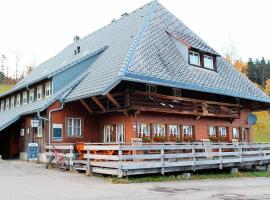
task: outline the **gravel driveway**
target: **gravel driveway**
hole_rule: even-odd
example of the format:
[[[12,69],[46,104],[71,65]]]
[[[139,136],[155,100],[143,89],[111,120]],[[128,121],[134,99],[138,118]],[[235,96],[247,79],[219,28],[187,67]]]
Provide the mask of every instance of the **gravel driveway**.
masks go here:
[[[240,178],[217,180],[197,180],[172,182],[150,183],[126,184],[112,184],[101,178],[93,177],[87,177],[82,174],[68,173],[63,173],[53,170],[45,170],[43,165],[31,164],[20,161],[0,161],[0,199],[4,200],[89,200],[100,199],[98,200],[109,199],[127,200],[138,199],[164,199],[168,200],[175,199],[187,199],[191,200],[202,199],[216,200],[214,199],[231,200],[243,200],[250,199],[255,200],[270,199],[270,178]]]

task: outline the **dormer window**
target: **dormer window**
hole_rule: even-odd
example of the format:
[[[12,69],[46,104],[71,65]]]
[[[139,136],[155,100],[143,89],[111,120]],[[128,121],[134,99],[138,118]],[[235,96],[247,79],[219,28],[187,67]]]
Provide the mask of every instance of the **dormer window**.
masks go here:
[[[42,93],[43,88],[44,87],[41,86],[37,87],[37,100],[41,100],[43,95],[42,96],[43,91]]]
[[[15,106],[15,96],[13,96],[12,98],[11,96],[10,107],[12,110]]]
[[[204,67],[208,69],[214,70],[214,66],[213,57],[206,55],[204,55]]]
[[[16,101],[16,107],[19,107],[21,104],[21,98],[20,94],[17,94]]]
[[[45,97],[47,97],[51,96],[51,82],[47,83],[46,82],[45,89]]]
[[[1,102],[1,110],[3,113],[5,105],[4,100],[3,99]]]
[[[196,52],[192,51],[189,51],[189,61],[191,65],[201,66],[200,65],[200,54]]]
[[[29,103],[32,103],[34,100],[34,89],[31,89],[29,92]]]
[[[27,104],[27,91],[26,91],[24,92],[23,93],[23,105]]]
[[[9,110],[10,106],[10,104],[8,103],[10,103],[9,99],[10,98],[6,99],[6,110]]]
[[[146,92],[149,93],[157,93],[157,86],[155,85],[147,84],[146,87]]]

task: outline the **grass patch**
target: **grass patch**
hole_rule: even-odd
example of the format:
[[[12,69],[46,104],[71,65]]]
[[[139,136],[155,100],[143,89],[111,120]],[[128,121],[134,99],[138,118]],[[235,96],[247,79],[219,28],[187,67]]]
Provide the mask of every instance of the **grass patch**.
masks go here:
[[[0,94],[1,94],[7,91],[13,87],[13,85],[10,85],[0,84]]]
[[[169,175],[153,175],[137,176],[125,178],[112,177],[108,177],[107,180],[110,182],[114,184],[125,184],[136,183],[155,182],[159,182],[178,181],[182,181],[189,180],[181,174],[171,174]],[[191,175],[191,179],[193,180],[210,179],[223,179],[227,178],[248,177],[270,177],[270,173],[266,171],[240,171],[236,174],[232,174],[228,171],[221,171],[218,170],[214,171],[210,171],[212,172],[207,171],[203,171],[199,173],[195,173]]]
[[[256,125],[253,126],[254,136],[254,142],[270,142],[270,125],[269,120],[270,122],[270,116],[269,112],[263,111],[264,112],[259,112],[255,113],[257,117],[257,121]]]

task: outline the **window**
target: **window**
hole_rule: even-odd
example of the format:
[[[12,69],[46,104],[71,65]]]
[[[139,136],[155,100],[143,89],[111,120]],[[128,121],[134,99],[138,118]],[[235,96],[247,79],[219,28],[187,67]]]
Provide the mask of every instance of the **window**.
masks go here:
[[[186,136],[192,136],[193,135],[192,130],[192,126],[183,126],[183,134],[184,138]]]
[[[217,135],[217,131],[216,127],[210,126],[208,132],[209,130],[209,137],[216,137]]]
[[[173,88],[173,96],[177,97],[181,97],[181,89]]]
[[[43,98],[43,94],[42,89],[43,91],[43,86],[39,86],[38,88],[37,86],[37,100],[41,100]]]
[[[21,95],[19,94],[17,94],[16,99],[16,107],[19,107],[21,104]]]
[[[125,142],[124,124],[117,124],[116,127],[116,142]]]
[[[227,128],[225,127],[219,127],[219,135],[223,137],[226,137],[227,135]]]
[[[150,137],[150,126],[147,124],[138,124],[137,130],[138,130],[139,137],[146,137],[144,136]]]
[[[168,126],[169,130],[169,134],[171,135],[178,136],[180,135],[179,129],[179,126],[177,125],[170,125]]]
[[[5,102],[6,106],[5,104],[6,107],[6,110],[9,110],[10,106],[10,104],[8,103],[10,103],[9,99],[10,98],[6,99],[6,104]]]
[[[29,103],[32,103],[34,100],[34,89],[31,89],[29,92]]]
[[[158,86],[154,85],[147,84],[146,87],[146,92],[149,93],[157,93],[157,87]]]
[[[189,61],[191,65],[195,65],[200,66],[200,54],[196,52],[192,51],[189,51]]]
[[[81,136],[81,119],[79,118],[68,118],[67,121],[67,135],[70,136]]]
[[[37,137],[43,137],[43,122],[44,121],[40,120],[39,125],[37,129]]]
[[[204,66],[205,68],[213,70],[214,69],[213,58],[213,57],[206,55],[204,55]]]
[[[52,127],[53,130],[52,135],[52,140],[55,141],[62,141],[62,131],[63,125],[61,124],[53,124]]]
[[[105,125],[104,128],[104,142],[106,142],[104,143],[111,142],[112,138],[111,127],[110,125]]]
[[[45,89],[45,97],[47,97],[51,96],[51,90],[52,92],[51,87],[51,82],[47,83],[46,82]]]
[[[161,136],[165,136],[165,132],[166,128],[165,130],[165,125],[158,124],[154,124],[153,127],[153,129],[154,135]]]
[[[1,103],[1,111],[4,111],[5,105],[4,100],[2,100]]]
[[[23,93],[23,100],[22,98],[23,104],[22,102],[23,105],[27,104],[27,91],[26,91],[24,92]]]
[[[238,139],[239,137],[239,128],[233,128],[233,139]]]
[[[15,97],[13,97],[15,96],[11,97],[10,106],[10,107],[12,110],[15,106]]]

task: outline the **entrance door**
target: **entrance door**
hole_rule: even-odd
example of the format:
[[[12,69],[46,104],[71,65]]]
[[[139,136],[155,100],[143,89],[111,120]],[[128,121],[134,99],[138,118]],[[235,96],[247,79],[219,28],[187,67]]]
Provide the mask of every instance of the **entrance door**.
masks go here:
[[[113,141],[112,140],[111,126],[109,125],[105,125],[104,128],[104,137],[102,138],[104,138],[103,142],[106,143]]]

